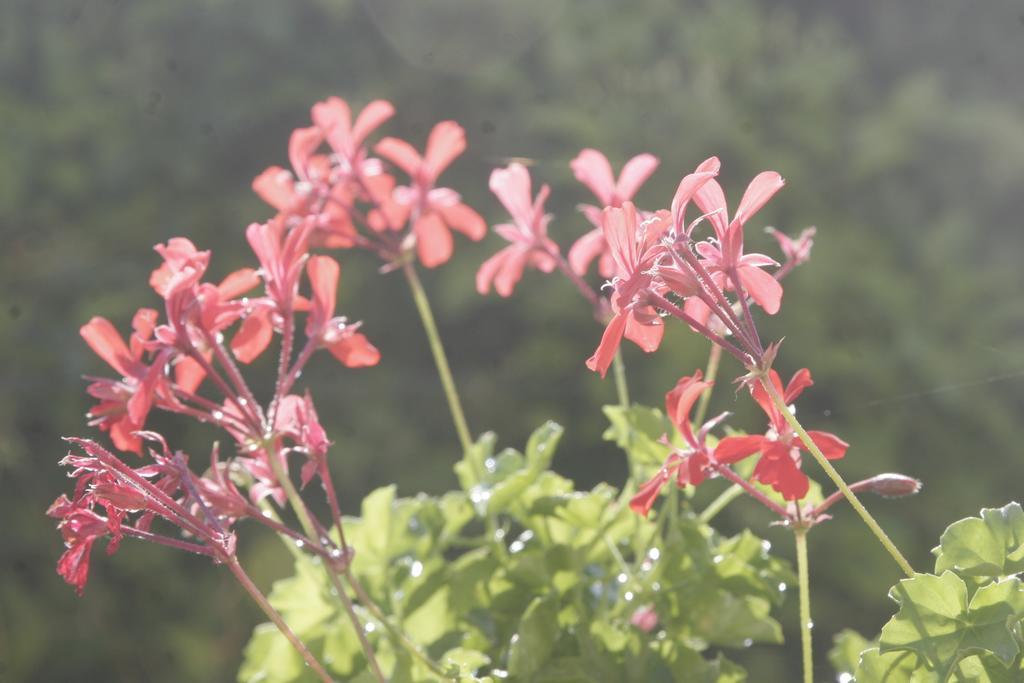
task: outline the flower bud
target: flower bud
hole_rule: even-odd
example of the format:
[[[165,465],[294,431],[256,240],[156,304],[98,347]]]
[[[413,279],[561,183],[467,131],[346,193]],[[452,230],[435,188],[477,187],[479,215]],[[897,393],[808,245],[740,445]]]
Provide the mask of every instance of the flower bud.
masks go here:
[[[883,473],[875,476],[865,481],[863,489],[887,498],[897,498],[916,494],[920,491],[922,484],[920,480],[904,475],[896,473]]]

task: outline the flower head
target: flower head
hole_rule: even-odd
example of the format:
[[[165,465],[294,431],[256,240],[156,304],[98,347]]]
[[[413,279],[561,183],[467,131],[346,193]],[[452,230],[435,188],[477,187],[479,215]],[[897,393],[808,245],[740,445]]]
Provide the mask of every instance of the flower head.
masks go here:
[[[576,179],[590,189],[599,202],[599,206],[581,205],[580,209],[592,224],[593,229],[578,239],[571,248],[568,255],[569,264],[577,274],[584,275],[595,258],[599,258],[599,272],[602,277],[610,278],[615,275],[614,262],[605,239],[601,223],[601,210],[605,207],[621,207],[626,201],[631,201],[640,187],[654,172],[659,164],[658,158],[650,154],[640,154],[627,161],[617,180],[606,156],[597,150],[588,148],[581,151],[570,164]]]
[[[789,500],[801,500],[809,491],[809,480],[800,469],[801,462],[800,451],[807,449],[760,383],[754,383],[751,388],[752,396],[769,418],[769,428],[764,435],[733,436],[722,439],[715,451],[716,458],[723,464],[735,463],[760,451],[761,455],[752,475],[754,480],[770,486]],[[787,405],[791,405],[804,389],[813,384],[809,370],[801,368],[791,379],[784,390],[778,372],[770,371],[770,380]],[[847,443],[832,433],[818,431],[807,431],[810,438],[829,460],[843,458],[848,447]]]
[[[391,162],[409,176],[411,184],[395,188],[394,199],[400,204],[410,207],[414,220],[412,228],[417,253],[422,263],[430,269],[448,261],[453,251],[452,229],[458,230],[474,241],[481,240],[486,233],[486,223],[478,213],[462,202],[459,194],[449,188],[435,187],[439,176],[466,148],[464,129],[453,121],[442,121],[432,129],[423,156],[408,142],[392,137],[383,138],[374,148],[378,154]]]
[[[495,231],[511,243],[482,264],[475,277],[478,293],[485,294],[490,290],[492,283],[500,296],[506,297],[510,296],[527,266],[532,266],[545,273],[550,272],[557,266],[558,245],[547,237],[547,226],[551,217],[544,212],[544,203],[551,191],[548,185],[543,185],[535,199],[532,197],[529,171],[522,164],[512,163],[506,168],[492,171],[489,186],[511,215],[513,222],[495,225]]]

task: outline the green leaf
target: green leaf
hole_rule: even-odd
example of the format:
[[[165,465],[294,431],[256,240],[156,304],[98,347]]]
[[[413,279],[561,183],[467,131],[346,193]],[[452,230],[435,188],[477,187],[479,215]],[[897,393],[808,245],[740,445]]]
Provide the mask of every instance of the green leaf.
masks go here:
[[[958,667],[957,674],[953,680],[957,683],[1020,683],[1022,671],[1019,666],[1013,672],[993,655],[985,654],[972,656],[963,660]]]
[[[940,683],[938,675],[924,670],[918,670],[918,659],[913,653],[906,651],[899,651],[883,653],[877,647],[868,649],[861,654],[860,661],[855,674],[855,683]]]
[[[982,509],[979,517],[966,518],[950,525],[941,536],[938,556],[936,560],[936,574],[951,569],[964,576],[977,577],[995,577],[1012,575],[1024,571],[1024,511],[1019,503],[1011,503],[1001,508]]]
[[[473,488],[481,482],[487,473],[486,461],[492,457],[497,438],[496,433],[488,432],[481,435],[477,441],[464,454],[462,460],[455,464],[454,469],[463,491],[469,494]]]
[[[448,651],[441,657],[440,662],[442,666],[454,669],[454,675],[461,677],[472,677],[480,669],[491,663],[491,658],[481,651],[458,647]]]
[[[528,679],[541,670],[554,651],[559,632],[557,607],[552,599],[537,597],[530,604],[524,613],[517,630],[510,640],[508,659],[508,670],[511,675]]]
[[[674,435],[674,428],[666,416],[658,409],[637,405],[626,408],[616,405],[609,405],[602,408],[611,425],[603,434],[604,440],[613,441],[626,452],[631,463],[637,465],[660,467],[670,452],[670,447],[660,442],[663,435]]]
[[[493,516],[506,510],[533,483],[548,469],[560,438],[564,430],[559,424],[549,421],[533,432],[528,441],[525,456],[512,449],[507,449],[495,457],[491,457],[495,440],[491,434],[484,435],[466,454],[455,467],[458,478],[480,516]]]
[[[963,580],[950,570],[939,576],[919,574],[912,578],[903,580],[890,591],[890,596],[900,604],[899,612],[883,627],[880,640],[880,653],[902,650],[911,651],[944,681],[958,661],[968,655],[989,652],[1008,664],[1018,655],[1019,649],[1010,624],[1019,620],[1024,601],[1019,579],[1008,579],[979,588],[968,605],[968,590]]]
[[[272,623],[263,623],[255,627],[253,634],[245,648],[243,662],[237,677],[238,683],[285,683],[299,680],[305,669],[302,657]]]
[[[873,646],[871,642],[852,629],[845,629],[834,635],[834,643],[828,654],[829,660],[837,674],[853,674],[856,670],[862,653]]]

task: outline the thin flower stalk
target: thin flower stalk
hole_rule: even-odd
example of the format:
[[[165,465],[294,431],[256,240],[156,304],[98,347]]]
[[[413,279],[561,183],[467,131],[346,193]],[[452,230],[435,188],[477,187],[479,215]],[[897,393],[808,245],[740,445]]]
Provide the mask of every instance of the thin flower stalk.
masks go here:
[[[807,536],[809,529],[801,526],[794,526],[794,535],[797,555],[799,602],[799,613],[803,670],[803,683],[814,683],[813,668],[812,633],[813,626],[811,615],[809,581],[809,568],[807,548]]]
[[[243,569],[235,557],[227,563],[228,568],[261,609],[271,621],[301,655],[307,664],[317,675],[323,683],[335,683],[333,679],[323,666],[309,650],[298,636],[291,629],[281,615],[277,612]]]
[[[463,452],[468,452],[472,445],[472,440],[459,395],[453,378],[442,341],[427,296],[413,264],[408,261],[403,263],[402,268],[416,304],[442,384],[456,430]]]
[[[279,482],[310,543],[320,550],[327,552],[316,527],[312,514],[282,466],[279,458],[272,455],[268,459]],[[332,569],[332,563],[326,563],[328,577],[331,581],[359,639],[362,648],[375,678],[381,683],[387,681],[377,662],[373,648],[366,637],[364,628],[349,599],[345,590]]]

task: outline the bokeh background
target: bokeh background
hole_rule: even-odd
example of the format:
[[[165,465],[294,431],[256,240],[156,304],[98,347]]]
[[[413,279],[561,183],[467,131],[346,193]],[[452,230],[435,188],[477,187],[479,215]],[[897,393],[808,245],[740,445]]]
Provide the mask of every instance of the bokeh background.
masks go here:
[[[43,511],[69,484],[56,462],[64,453],[60,435],[88,435],[83,374],[107,372],[77,336],[78,327],[96,313],[126,327],[135,308],[157,303],[145,281],[157,261],[152,245],[180,234],[213,251],[215,275],[249,262],[243,227],[269,215],[248,184],[265,166],[285,161],[288,132],[307,123],[311,103],[337,93],[359,107],[375,97],[391,99],[400,112],[385,130],[421,145],[434,121],[453,117],[467,128],[470,148],[444,179],[494,223],[502,211],[485,187],[488,172],[511,156],[532,158],[535,177],[552,185],[553,237],[566,247],[587,228],[573,207],[589,197],[573,180],[567,162],[584,146],[600,147],[617,165],[642,150],[660,155],[663,166],[638,199],[647,208],[665,205],[681,175],[712,153],[724,159],[723,183],[734,201],[757,170],[776,169],[789,183],[749,229],[751,244],[770,250],[761,223],[793,233],[812,223],[820,228],[813,261],[789,278],[782,313],[763,324],[764,337],[787,337],[777,365],[785,375],[806,364],[818,381],[799,406],[809,425],[838,433],[854,444],[841,468],[852,478],[893,469],[923,478],[926,488],[915,500],[869,502],[915,565],[926,568],[940,531],[952,520],[1021,497],[1024,394],[1024,7],[1014,0],[830,3],[801,0],[637,0],[295,0],[139,0],[7,0],[0,5],[0,624],[0,681],[217,682],[233,680],[243,645],[259,616],[228,576],[203,560],[128,541],[111,561],[97,553],[89,587],[81,600],[53,573],[60,540]],[[460,240],[452,263],[425,275],[474,431],[496,430],[506,445],[519,445],[548,416],[568,427],[554,466],[583,487],[625,479],[623,456],[603,439],[602,403],[612,402],[615,390],[582,367],[601,334],[569,283],[531,272],[510,301],[477,296],[473,272],[501,243],[492,236],[479,245]],[[457,443],[412,302],[400,275],[379,275],[372,255],[343,253],[341,308],[357,319],[384,354],[379,368],[351,373],[325,358],[306,375],[335,442],[334,471],[348,511],[373,487],[395,482],[405,495],[451,488]],[[885,594],[898,571],[849,510],[838,509],[836,519],[810,537],[818,656],[838,629],[849,626],[874,635],[892,610]],[[706,344],[677,328],[654,357],[625,349],[634,400],[656,405],[678,377],[704,364]],[[734,655],[762,681],[796,680],[793,649],[760,647]],[[290,569],[274,539],[255,534],[241,548],[264,587]],[[720,519],[726,532],[750,524],[788,557],[791,543],[752,503],[738,500]],[[203,455],[213,433],[167,419],[156,423],[179,445]],[[761,420],[725,383],[712,407],[737,411],[737,423],[755,430]],[[796,642],[794,604],[783,614],[789,642]]]

